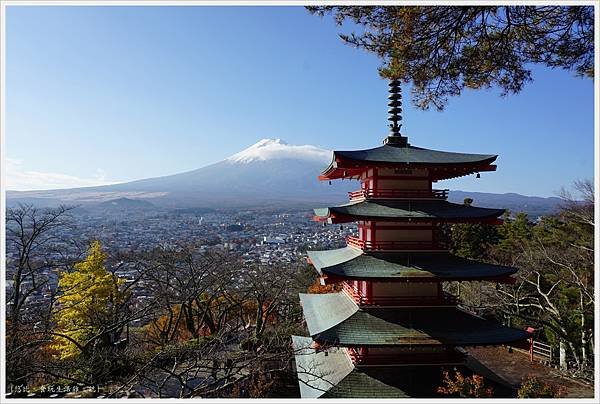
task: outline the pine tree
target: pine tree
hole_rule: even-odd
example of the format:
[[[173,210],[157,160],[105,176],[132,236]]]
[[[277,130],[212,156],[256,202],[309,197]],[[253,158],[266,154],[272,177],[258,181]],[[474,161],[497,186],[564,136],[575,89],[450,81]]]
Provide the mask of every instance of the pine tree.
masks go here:
[[[451,226],[451,244],[453,253],[459,256],[479,260],[487,258],[487,253],[491,245],[495,245],[498,241],[498,231],[494,225],[482,224],[455,224]],[[463,204],[466,206],[471,206],[473,202],[473,198],[465,198]]]
[[[474,89],[499,88],[503,95],[518,93],[532,78],[531,66],[536,63],[550,67],[570,70],[581,76],[593,77],[594,61],[594,8],[590,6],[379,6],[307,6],[310,13],[322,16],[331,14],[339,26],[350,21],[349,27],[357,27],[355,32],[340,34],[340,38],[349,45],[376,54],[381,60],[380,73],[384,78],[399,79],[407,83],[412,82],[411,92],[415,106],[425,109],[432,106],[443,110],[449,97],[460,95],[465,88]]]

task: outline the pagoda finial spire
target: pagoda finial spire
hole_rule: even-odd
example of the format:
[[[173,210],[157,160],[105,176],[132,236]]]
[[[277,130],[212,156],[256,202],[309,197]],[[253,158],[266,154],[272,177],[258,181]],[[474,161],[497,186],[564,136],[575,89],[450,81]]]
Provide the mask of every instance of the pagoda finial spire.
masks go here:
[[[401,82],[397,78],[389,81],[389,91],[388,100],[389,98],[388,107],[389,105],[388,114],[389,114],[388,121],[390,121],[390,133],[383,143],[395,146],[404,147],[408,146],[408,138],[401,135],[402,119],[402,95]]]
[[[389,83],[389,93],[388,100],[389,98],[388,106],[390,107],[388,110],[389,116],[388,120],[391,122],[390,127],[390,135],[395,136],[399,136],[402,124],[402,93],[399,80],[391,80]]]

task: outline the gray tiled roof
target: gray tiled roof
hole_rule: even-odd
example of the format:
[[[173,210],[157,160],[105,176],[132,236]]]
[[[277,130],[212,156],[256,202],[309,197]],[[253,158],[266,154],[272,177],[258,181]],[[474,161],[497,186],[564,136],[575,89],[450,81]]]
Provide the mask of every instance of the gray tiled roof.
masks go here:
[[[355,369],[337,384],[322,395],[321,398],[370,398],[374,399],[395,398],[410,398],[411,396],[401,389],[395,386],[382,382],[392,374],[396,382],[402,377],[402,373],[414,372],[414,368],[408,369],[389,368],[365,369]]]
[[[358,306],[349,298],[341,299],[339,293],[328,293],[319,295],[307,294],[299,294],[300,298],[300,302],[303,308],[305,314],[312,313],[318,314],[306,320],[310,334],[314,335],[331,328],[353,315],[358,310]],[[324,306],[328,309],[323,310]]]
[[[323,251],[307,251],[313,264],[321,274],[335,275],[343,277],[361,279],[388,278],[426,278],[474,280],[511,275],[516,272],[516,268],[485,263],[463,258],[444,252],[378,253],[365,254],[357,249],[349,247],[339,249]]]
[[[355,367],[345,353],[343,348],[331,347],[318,351],[311,348],[312,339],[307,337],[292,336],[297,374],[302,398],[370,398],[374,399],[420,397],[438,397],[437,388],[441,383],[443,370],[455,368],[460,370],[466,376],[472,374],[471,366],[472,362],[471,358],[467,357],[467,366],[461,365],[443,366],[436,364],[410,365]],[[485,384],[493,386],[495,393],[502,393],[495,374],[480,365],[474,370],[486,378]],[[503,393],[498,396],[503,397]]]
[[[333,214],[352,216],[359,218],[419,219],[432,220],[439,219],[443,220],[480,219],[485,219],[496,218],[500,216],[504,213],[504,209],[496,209],[468,206],[461,204],[456,204],[441,200],[408,201],[404,200],[365,200],[332,207],[314,209],[316,216],[325,218]]]
[[[486,320],[467,313],[455,307],[356,308],[350,316],[347,300],[351,300],[345,293],[341,293],[300,295],[305,319],[311,335],[315,340],[327,344],[347,346],[386,346],[409,345],[453,345],[457,346],[480,345],[497,345],[526,339],[529,335],[524,331],[504,326],[498,323]],[[335,325],[323,330],[325,326],[336,323]]]
[[[355,368],[350,359],[341,348],[330,347],[325,351],[317,352],[310,347],[313,339],[305,337],[292,336],[296,366],[302,398],[314,398],[323,397],[332,398],[336,397],[377,398],[390,398],[409,397],[406,393],[398,388],[385,383],[370,375]],[[389,368],[369,371],[385,378],[385,373],[390,373]]]
[[[295,355],[296,368],[299,381],[301,396],[303,398],[317,398],[337,384],[353,371],[354,366],[349,358],[345,353],[343,349],[332,347],[327,350],[327,355],[324,351],[318,352],[311,348],[312,338],[297,336],[292,336],[292,343]]]
[[[378,147],[364,150],[346,151],[334,151],[334,157],[341,157],[352,160],[391,163],[433,164],[481,164],[494,162],[498,155],[460,153],[432,150],[413,146],[401,147],[386,145]]]

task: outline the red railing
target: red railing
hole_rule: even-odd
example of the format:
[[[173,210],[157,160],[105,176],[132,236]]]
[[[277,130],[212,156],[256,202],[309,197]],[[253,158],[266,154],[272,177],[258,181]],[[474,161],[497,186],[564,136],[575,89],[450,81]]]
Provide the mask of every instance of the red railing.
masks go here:
[[[348,246],[360,249],[364,251],[398,251],[421,250],[447,250],[449,246],[445,243],[440,241],[368,241],[352,236],[348,236],[346,239]]]
[[[446,292],[444,292],[439,296],[374,296],[368,297],[361,294],[359,290],[347,283],[343,283],[343,290],[359,305],[396,306],[454,306],[458,304],[458,299],[457,297]]]
[[[370,189],[362,190],[348,192],[350,200],[378,198],[385,199],[447,199],[449,189],[439,190],[436,189],[432,190],[412,190],[390,189],[380,189],[376,190]]]

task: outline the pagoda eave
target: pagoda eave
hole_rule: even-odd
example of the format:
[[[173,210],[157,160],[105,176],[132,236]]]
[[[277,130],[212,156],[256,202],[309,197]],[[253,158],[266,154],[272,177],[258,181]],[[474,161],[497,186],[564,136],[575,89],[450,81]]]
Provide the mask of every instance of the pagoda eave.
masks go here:
[[[469,206],[461,204],[451,203],[444,200],[410,200],[388,199],[378,199],[376,200],[360,200],[341,205],[314,209],[315,221],[326,221],[330,223],[343,223],[363,220],[408,222],[417,223],[472,223],[501,224],[498,218],[505,213],[504,209],[485,208]]]
[[[430,253],[421,251],[409,253],[378,252],[368,253],[349,247],[339,249],[320,251],[308,251],[309,261],[325,279],[328,284],[350,280],[363,280],[393,282],[433,282],[456,281],[488,281],[512,284],[515,280],[511,276],[518,270],[514,267],[485,263],[460,257],[447,252]]]
[[[497,156],[490,157],[482,161],[474,163],[446,163],[424,162],[389,162],[367,161],[359,161],[336,156],[334,160],[317,178],[322,181],[341,179],[359,179],[363,173],[373,167],[405,170],[426,168],[430,171],[429,178],[434,181],[464,176],[480,172],[496,171],[497,167],[491,163],[495,160]]]
[[[401,278],[397,277],[377,277],[375,276],[368,278],[360,276],[343,276],[328,272],[327,270],[318,270],[324,285],[333,285],[348,281],[363,280],[367,279],[371,281],[398,283],[406,282],[427,283],[454,282],[478,282],[482,281],[496,283],[512,285],[516,284],[516,278],[511,276],[493,277],[450,277],[442,278],[430,276],[428,277],[417,277],[419,276]]]
[[[529,334],[525,331],[508,327],[481,318],[455,307],[420,307],[368,308],[360,307],[344,292],[325,294],[299,294],[309,334],[317,343],[348,347],[357,346],[373,347],[416,346],[490,346],[512,343],[528,338]]]
[[[480,224],[499,225],[503,224],[503,220],[496,218],[445,218],[443,219],[435,217],[416,218],[408,217],[388,217],[374,216],[352,215],[330,213],[326,216],[314,215],[313,220],[317,222],[332,224],[341,224],[362,221],[367,221],[384,220],[389,222],[410,223],[430,223],[434,222],[438,223],[457,224]]]
[[[390,348],[411,347],[428,348],[451,347],[457,348],[466,347],[490,347],[506,345],[517,347],[525,349],[530,347],[529,343],[523,341],[531,336],[529,334],[513,338],[491,342],[482,341],[472,342],[462,342],[460,341],[452,343],[445,342],[433,339],[420,339],[409,338],[399,339],[391,343],[372,343],[356,341],[341,341],[336,339],[326,338],[322,338],[318,335],[311,336],[314,342],[327,346],[333,346],[345,348],[351,348],[359,346],[370,348]]]
[[[433,181],[444,180],[462,177],[468,175],[481,172],[485,172],[496,171],[497,167],[496,165],[488,165],[490,166],[477,167],[473,169],[468,170],[454,169],[444,169],[446,170],[438,169],[433,169],[430,175],[430,179]]]

